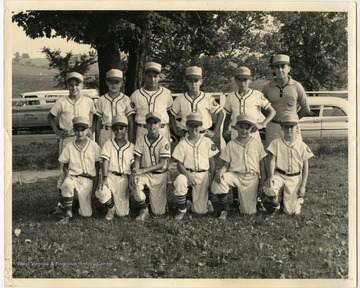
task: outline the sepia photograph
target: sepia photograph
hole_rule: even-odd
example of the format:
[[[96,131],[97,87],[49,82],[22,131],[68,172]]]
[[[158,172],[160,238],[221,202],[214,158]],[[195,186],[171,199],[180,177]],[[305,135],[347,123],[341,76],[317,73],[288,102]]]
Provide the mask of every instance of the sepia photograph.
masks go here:
[[[4,287],[357,287],[357,172],[356,2],[338,1],[323,2],[213,1],[117,1],[8,1],[4,2],[4,207]]]

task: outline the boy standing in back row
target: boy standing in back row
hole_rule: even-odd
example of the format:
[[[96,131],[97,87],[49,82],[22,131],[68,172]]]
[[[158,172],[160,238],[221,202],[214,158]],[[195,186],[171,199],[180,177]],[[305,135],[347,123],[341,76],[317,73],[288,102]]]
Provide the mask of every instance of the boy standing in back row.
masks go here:
[[[167,89],[159,85],[161,69],[161,65],[154,62],[149,62],[145,64],[144,74],[145,86],[133,92],[130,98],[132,102],[132,108],[134,108],[136,112],[135,118],[136,126],[136,139],[142,138],[147,133],[145,117],[147,113],[156,112],[161,115],[161,126],[159,130],[160,134],[170,141],[169,117],[168,113],[173,103],[171,92]]]
[[[170,111],[171,113],[170,120],[173,131],[180,137],[185,136],[187,131],[186,124],[186,116],[192,113],[198,113],[202,118],[202,127],[201,133],[210,138],[216,135],[219,130],[223,120],[224,114],[221,107],[212,96],[201,91],[200,88],[202,84],[202,68],[195,66],[186,68],[185,73],[185,83],[189,90],[176,98]],[[209,129],[213,126],[212,117],[213,114],[217,115],[213,130]],[[176,119],[179,115],[182,119],[179,128],[177,125]]]
[[[108,93],[100,97],[97,101],[95,105],[96,109],[96,113],[99,117],[99,118],[96,124],[96,141],[102,148],[108,139],[111,139],[113,135],[111,126],[113,117],[119,115],[125,115],[128,120],[128,132],[127,137],[130,142],[135,143],[135,135],[134,118],[135,110],[131,107],[131,103],[130,98],[121,92],[120,91],[123,81],[123,72],[117,69],[110,69],[106,74],[106,84],[108,88]]]

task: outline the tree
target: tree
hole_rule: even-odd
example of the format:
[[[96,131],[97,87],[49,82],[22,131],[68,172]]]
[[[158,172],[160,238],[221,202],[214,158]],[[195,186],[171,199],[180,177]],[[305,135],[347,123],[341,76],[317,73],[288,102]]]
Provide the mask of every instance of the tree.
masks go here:
[[[52,50],[44,46],[40,52],[44,53],[49,62],[49,69],[57,69],[60,73],[55,74],[54,78],[58,83],[56,87],[66,87],[66,77],[69,72],[78,72],[84,75],[88,72],[93,64],[97,62],[96,56],[96,52],[90,50],[88,54],[85,53],[77,55],[76,59],[73,64],[71,61],[73,57],[74,59],[72,52],[66,52],[64,57],[61,54],[61,49]],[[95,85],[94,80],[88,77],[84,77],[84,82],[85,86],[89,88],[94,88]],[[98,80],[95,78],[95,82]]]
[[[17,63],[19,63],[19,62],[21,58],[20,54],[21,53],[18,52],[14,53],[14,56],[13,61]]]
[[[23,53],[22,56],[23,59],[29,59],[30,57],[31,56],[27,53]]]
[[[347,87],[348,46],[347,37],[347,14],[342,12],[291,12],[287,13],[275,13],[274,16],[280,20],[283,24],[275,41],[279,44],[277,48],[281,51],[291,56],[292,75],[303,84],[306,90],[317,90],[326,89],[330,90],[334,89]]]

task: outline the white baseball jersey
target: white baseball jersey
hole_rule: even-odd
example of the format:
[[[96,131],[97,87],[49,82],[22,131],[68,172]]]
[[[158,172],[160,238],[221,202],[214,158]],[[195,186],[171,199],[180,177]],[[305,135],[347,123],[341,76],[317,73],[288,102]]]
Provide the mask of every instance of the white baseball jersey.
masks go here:
[[[303,168],[303,162],[309,159],[314,156],[314,155],[308,146],[304,142],[297,138],[293,143],[290,144],[282,138],[277,138],[271,142],[267,149],[270,153],[276,156],[276,163],[275,161],[276,168],[279,168],[284,171],[290,173],[294,173],[301,172]]]
[[[56,117],[59,116],[59,125],[61,129],[65,129],[70,132],[73,128],[72,118],[79,116],[84,116],[89,117],[90,121],[90,126],[92,126],[93,116],[96,112],[93,100],[89,98],[84,96],[80,96],[80,98],[76,101],[70,99],[68,95],[67,97],[63,97],[59,98],[49,112]]]
[[[127,141],[125,145],[121,147],[118,146],[114,139],[109,139],[102,148],[101,153],[101,157],[109,161],[109,165],[108,170],[110,172],[116,172],[131,175],[131,165],[134,160],[134,146],[131,142]]]
[[[170,145],[167,139],[160,135],[152,144],[148,138],[146,134],[143,138],[137,139],[135,147],[134,154],[141,157],[141,168],[145,168],[153,166],[159,163],[161,157],[166,158],[171,158]]]
[[[113,98],[107,94],[101,96],[97,101],[95,105],[96,109],[96,114],[102,118],[102,124],[104,125],[111,126],[113,116],[120,115],[124,115],[127,117],[135,112],[134,108],[131,107],[131,101],[129,97],[124,94],[120,92],[119,96]]]
[[[184,137],[178,144],[175,148],[172,156],[177,160],[183,163],[185,168],[190,169],[197,171],[202,170],[208,170],[210,166],[209,162],[209,158],[215,156],[219,151],[218,149],[211,139],[203,135],[199,135],[201,136],[195,144],[191,143],[188,139],[188,137]]]
[[[230,164],[228,171],[232,172],[247,173],[251,173],[253,172],[260,173],[260,166],[259,162],[267,155],[261,142],[252,137],[251,136],[249,140],[245,145],[241,143],[236,139],[231,140],[226,146],[223,152],[221,153],[220,158]]]
[[[173,103],[171,92],[167,89],[160,86],[157,91],[148,91],[143,88],[138,89],[132,93],[130,98],[132,103],[132,107],[136,110],[135,122],[138,124],[146,124],[145,117],[147,113],[157,111],[161,116],[161,124],[169,124],[169,118],[168,111],[171,107]]]
[[[234,126],[236,125],[236,119],[238,115],[243,114],[248,114],[252,116],[257,123],[262,122],[265,118],[261,112],[261,108],[266,109],[271,105],[270,103],[264,96],[260,91],[250,89],[245,95],[241,96],[238,91],[230,93],[227,97],[225,102],[224,109],[226,113],[231,114],[231,125]]]
[[[186,129],[186,115],[193,113],[197,113],[201,114],[203,121],[203,129],[209,129],[212,125],[212,114],[218,114],[222,109],[221,107],[210,94],[207,94],[201,91],[198,97],[192,98],[187,92],[183,94],[178,96],[174,101],[173,105],[170,111],[176,117],[180,116],[182,119],[180,125],[181,129]]]
[[[100,148],[96,142],[86,138],[87,142],[86,145],[82,149],[77,146],[76,141],[67,144],[60,156],[58,161],[65,164],[69,163],[68,169],[70,175],[77,175],[84,174],[89,175],[95,177],[96,173],[95,162],[99,161],[100,157]]]

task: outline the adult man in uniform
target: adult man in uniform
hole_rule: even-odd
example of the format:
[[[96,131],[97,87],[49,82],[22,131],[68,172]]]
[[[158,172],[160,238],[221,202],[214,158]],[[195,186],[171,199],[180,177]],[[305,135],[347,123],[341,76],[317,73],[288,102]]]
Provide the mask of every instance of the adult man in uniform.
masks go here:
[[[279,54],[272,57],[271,64],[275,77],[270,83],[264,86],[262,91],[264,95],[269,101],[277,113],[270,123],[269,122],[266,128],[266,148],[272,140],[284,136],[283,132],[280,126],[280,120],[284,114],[284,113],[297,114],[299,119],[300,119],[309,113],[310,109],[308,103],[306,94],[303,86],[288,75],[291,70],[290,63],[290,57],[283,54]],[[296,132],[301,136],[299,127]]]

